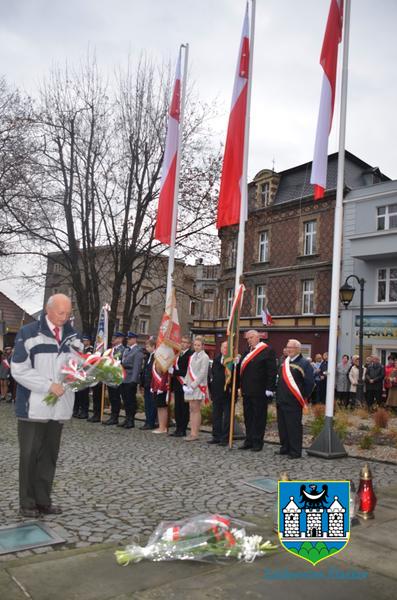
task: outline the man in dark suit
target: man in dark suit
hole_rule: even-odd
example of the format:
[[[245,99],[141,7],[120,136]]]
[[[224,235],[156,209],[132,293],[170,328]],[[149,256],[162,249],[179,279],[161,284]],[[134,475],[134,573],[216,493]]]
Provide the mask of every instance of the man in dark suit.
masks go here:
[[[181,352],[172,371],[171,388],[174,394],[175,419],[176,425],[175,431],[169,435],[176,437],[182,437],[186,436],[186,431],[189,421],[190,416],[189,411],[189,403],[185,401],[183,387],[183,379],[186,375],[188,367],[189,359],[193,352],[191,348],[191,340],[187,335],[181,338]]]
[[[213,409],[212,420],[213,424],[212,439],[207,442],[211,444],[218,444],[227,447],[229,436],[231,407],[232,379],[225,389],[226,375],[224,363],[224,358],[227,354],[227,340],[221,344],[221,353],[215,357],[212,365],[211,374],[211,384],[210,386]]]
[[[141,376],[141,385],[143,388],[144,394],[145,424],[139,429],[146,430],[151,430],[155,429],[155,425],[157,414],[156,402],[151,389],[152,373],[156,343],[153,339],[149,339],[146,343],[145,347],[146,351],[146,355],[144,359],[144,363]]]
[[[111,415],[108,420],[103,422],[103,425],[117,425],[119,421],[119,416],[121,405],[121,384],[120,386],[114,387],[108,386],[108,391],[109,399],[111,407]],[[113,357],[118,360],[122,360],[123,354],[125,350],[125,345],[124,347],[123,342],[125,335],[121,332],[115,332],[112,337]]]
[[[276,383],[277,369],[277,362],[275,352],[266,344],[261,342],[259,333],[254,329],[247,332],[246,337],[250,350],[244,355],[240,364],[240,386],[243,397],[244,417],[246,436],[244,443],[239,449],[244,450],[250,449],[257,452],[262,450],[267,418],[267,411],[268,401],[272,398]]]
[[[136,399],[137,389],[140,379],[143,363],[143,350],[137,343],[137,334],[128,331],[127,336],[127,346],[124,351],[122,357],[122,365],[126,371],[124,380],[120,387],[121,389],[121,395],[124,406],[126,418],[119,426],[127,429],[134,428],[134,422],[136,410]]]
[[[303,432],[302,423],[302,413],[307,401],[311,394],[315,385],[313,369],[310,362],[301,355],[301,345],[298,340],[290,339],[287,344],[288,356],[284,363],[280,367],[276,394],[278,427],[281,446],[277,454],[286,455],[293,460],[301,457]]]

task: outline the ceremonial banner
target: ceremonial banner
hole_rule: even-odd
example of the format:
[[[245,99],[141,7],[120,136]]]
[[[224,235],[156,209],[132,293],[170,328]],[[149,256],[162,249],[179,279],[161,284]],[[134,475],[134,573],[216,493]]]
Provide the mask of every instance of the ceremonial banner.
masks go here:
[[[266,305],[262,310],[261,314],[262,318],[262,323],[269,326],[273,324],[273,319],[270,312],[267,307]]]
[[[232,371],[232,366],[238,354],[238,344],[240,317],[241,310],[245,288],[243,284],[240,284],[234,299],[227,328],[227,353],[224,357],[225,375],[225,389],[230,384]]]
[[[161,373],[167,372],[174,363],[176,357],[179,353],[181,348],[181,334],[176,304],[175,292],[172,287],[171,295],[167,300],[167,306],[160,325],[155,353],[155,360],[157,369]]]
[[[102,308],[100,312],[98,324],[97,333],[94,346],[94,352],[99,352],[103,353],[107,349],[108,339],[108,313],[111,307],[106,303]]]
[[[313,162],[310,182],[314,185],[314,195],[315,199],[321,199],[324,195],[327,179],[328,141],[329,134],[332,126],[336,87],[336,77],[338,53],[338,46],[342,38],[343,8],[343,0],[331,0],[331,2],[320,59],[320,63],[324,71],[317,127]]]

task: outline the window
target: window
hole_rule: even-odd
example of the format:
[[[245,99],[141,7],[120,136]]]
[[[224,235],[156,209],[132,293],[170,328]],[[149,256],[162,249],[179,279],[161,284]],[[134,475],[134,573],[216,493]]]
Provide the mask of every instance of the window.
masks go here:
[[[304,255],[310,255],[315,254],[316,250],[317,221],[308,221],[304,223]]]
[[[397,228],[397,204],[393,204],[377,208],[377,230],[386,230],[394,228]]]
[[[265,182],[261,184],[260,189],[261,204],[265,207],[269,205],[270,195],[270,184],[269,182]]]
[[[189,313],[192,317],[193,316],[196,314],[196,304],[195,300],[192,300],[191,298],[190,302]]]
[[[377,294],[377,302],[397,302],[397,267],[386,268],[378,269]]]
[[[265,231],[260,233],[259,238],[259,254],[258,261],[261,262],[267,262],[269,259],[269,248],[268,231]]]
[[[139,333],[142,334],[147,334],[148,330],[148,320],[146,319],[140,319],[139,322]]]
[[[141,302],[142,307],[143,306],[149,306],[150,304],[150,290],[143,290],[143,294]]]
[[[261,316],[262,312],[264,309],[266,305],[266,286],[264,285],[260,285],[256,286],[256,314],[257,316]]]
[[[234,268],[236,267],[237,253],[237,238],[234,238],[234,239],[230,241],[229,250],[228,263],[228,267],[230,268]]]
[[[314,280],[304,280],[302,283],[302,314],[314,314]]]
[[[234,290],[233,288],[229,288],[228,290],[227,288],[226,305],[226,316],[230,316],[233,304],[234,296]]]

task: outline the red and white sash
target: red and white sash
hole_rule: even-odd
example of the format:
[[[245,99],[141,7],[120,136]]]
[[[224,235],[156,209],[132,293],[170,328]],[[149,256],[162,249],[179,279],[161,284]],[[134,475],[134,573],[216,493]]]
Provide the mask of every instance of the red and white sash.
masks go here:
[[[242,375],[244,370],[249,363],[250,362],[259,354],[269,346],[263,342],[259,342],[256,347],[245,356],[241,363],[240,375]]]
[[[159,392],[163,393],[164,392],[168,392],[168,372],[167,374],[167,379],[164,374],[160,375],[157,371],[155,367],[155,361],[153,361],[152,372],[152,381],[151,392],[155,393]]]
[[[194,382],[198,379],[194,372],[191,364],[194,354],[189,357],[188,366],[188,371],[191,381]],[[209,401],[208,392],[208,386],[206,385],[198,385],[199,390],[205,395],[204,402],[206,405]]]
[[[300,391],[295,381],[291,372],[290,363],[290,357],[288,356],[285,360],[282,366],[282,375],[283,379],[289,390],[295,397],[302,407],[303,408],[307,408],[307,403]]]
[[[184,379],[182,376],[178,375],[176,375],[176,379],[177,379],[181,386],[185,385]],[[174,367],[179,370],[179,360],[181,356],[180,354],[175,360]]]

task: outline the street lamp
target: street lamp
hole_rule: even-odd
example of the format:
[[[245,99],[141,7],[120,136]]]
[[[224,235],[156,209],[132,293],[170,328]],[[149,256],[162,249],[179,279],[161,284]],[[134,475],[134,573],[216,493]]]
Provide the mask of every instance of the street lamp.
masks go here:
[[[365,280],[353,274],[348,276],[339,291],[339,296],[341,301],[347,310],[353,298],[356,289],[347,283],[351,279],[355,279],[360,287],[360,298],[359,321],[359,374],[357,386],[357,399],[362,405],[363,401],[363,391],[364,387],[363,376],[363,329],[364,307],[364,292]]]

